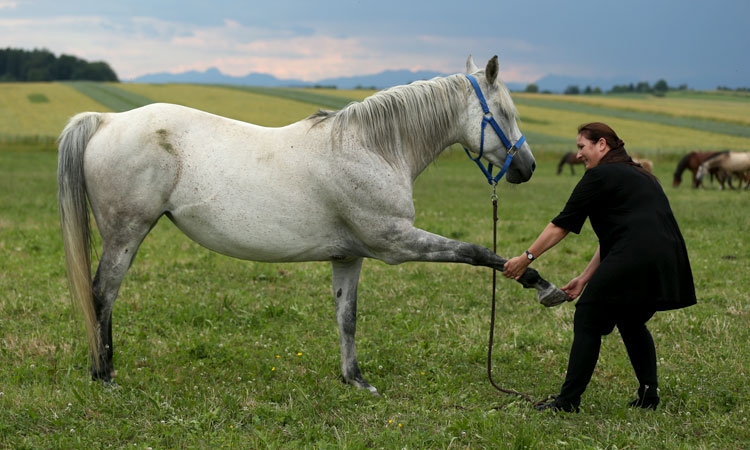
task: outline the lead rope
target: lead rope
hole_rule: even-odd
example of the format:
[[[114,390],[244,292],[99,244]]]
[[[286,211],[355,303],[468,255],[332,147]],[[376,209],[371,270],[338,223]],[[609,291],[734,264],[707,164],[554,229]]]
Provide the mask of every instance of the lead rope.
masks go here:
[[[489,380],[492,386],[499,391],[506,394],[515,395],[519,396],[525,400],[535,405],[539,405],[555,397],[550,396],[541,401],[535,402],[530,395],[510,389],[506,389],[499,386],[495,383],[492,377],[492,354],[494,339],[494,335],[496,308],[496,278],[497,270],[493,268],[492,275],[492,294],[491,317],[489,338],[487,364],[487,372]],[[498,197],[496,193],[496,182],[493,186],[493,192],[491,198],[493,206],[493,252],[497,254],[497,228],[498,216],[497,212],[498,206]]]

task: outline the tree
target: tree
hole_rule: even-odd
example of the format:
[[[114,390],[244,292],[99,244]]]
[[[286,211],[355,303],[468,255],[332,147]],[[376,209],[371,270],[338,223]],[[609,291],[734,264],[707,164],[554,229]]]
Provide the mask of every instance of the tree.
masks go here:
[[[660,79],[654,84],[653,89],[654,91],[661,92],[666,92],[670,89],[667,83],[664,79]]]
[[[530,83],[532,84],[528,84],[525,89],[525,92],[530,93],[537,93],[539,92],[539,88],[536,84]]]
[[[90,62],[68,55],[62,55],[58,58],[49,51],[45,49],[29,51],[18,49],[7,48],[0,50],[0,81],[44,81],[67,80],[118,81],[117,75],[106,62]]]
[[[649,83],[645,81],[640,81],[635,88],[635,91],[639,93],[649,93],[651,92],[651,88]]]
[[[61,55],[57,60],[54,66],[54,70],[53,71],[55,79],[60,80],[71,80],[75,71],[77,66],[84,62],[75,57],[67,55]]]
[[[118,81],[115,73],[105,62],[95,62],[93,63],[85,63],[85,65],[79,66],[77,70],[73,74],[74,79],[92,81]]]
[[[576,95],[580,94],[580,88],[576,85],[571,85],[566,88],[566,89],[564,93],[566,95]]]

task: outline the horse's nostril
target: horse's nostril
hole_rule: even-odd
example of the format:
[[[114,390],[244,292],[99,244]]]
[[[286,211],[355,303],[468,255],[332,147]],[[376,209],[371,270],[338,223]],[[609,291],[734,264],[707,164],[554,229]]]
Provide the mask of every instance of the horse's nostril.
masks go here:
[[[534,171],[536,167],[536,163],[534,161],[531,166],[531,170],[532,172]]]

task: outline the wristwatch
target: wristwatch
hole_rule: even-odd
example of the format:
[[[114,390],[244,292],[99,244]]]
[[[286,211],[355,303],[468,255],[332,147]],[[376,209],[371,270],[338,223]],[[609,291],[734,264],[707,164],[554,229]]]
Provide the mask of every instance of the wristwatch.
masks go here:
[[[528,251],[530,250],[525,250],[525,253],[527,257],[530,262],[534,260],[535,260],[535,258],[531,252]]]

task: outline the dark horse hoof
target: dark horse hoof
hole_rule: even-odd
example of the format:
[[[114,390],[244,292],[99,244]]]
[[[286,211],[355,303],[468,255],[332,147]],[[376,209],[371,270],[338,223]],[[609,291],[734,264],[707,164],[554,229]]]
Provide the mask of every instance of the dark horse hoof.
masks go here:
[[[544,290],[541,290],[537,292],[539,303],[547,307],[553,307],[561,304],[565,302],[570,300],[567,294],[563,291],[550,284],[550,287]]]

